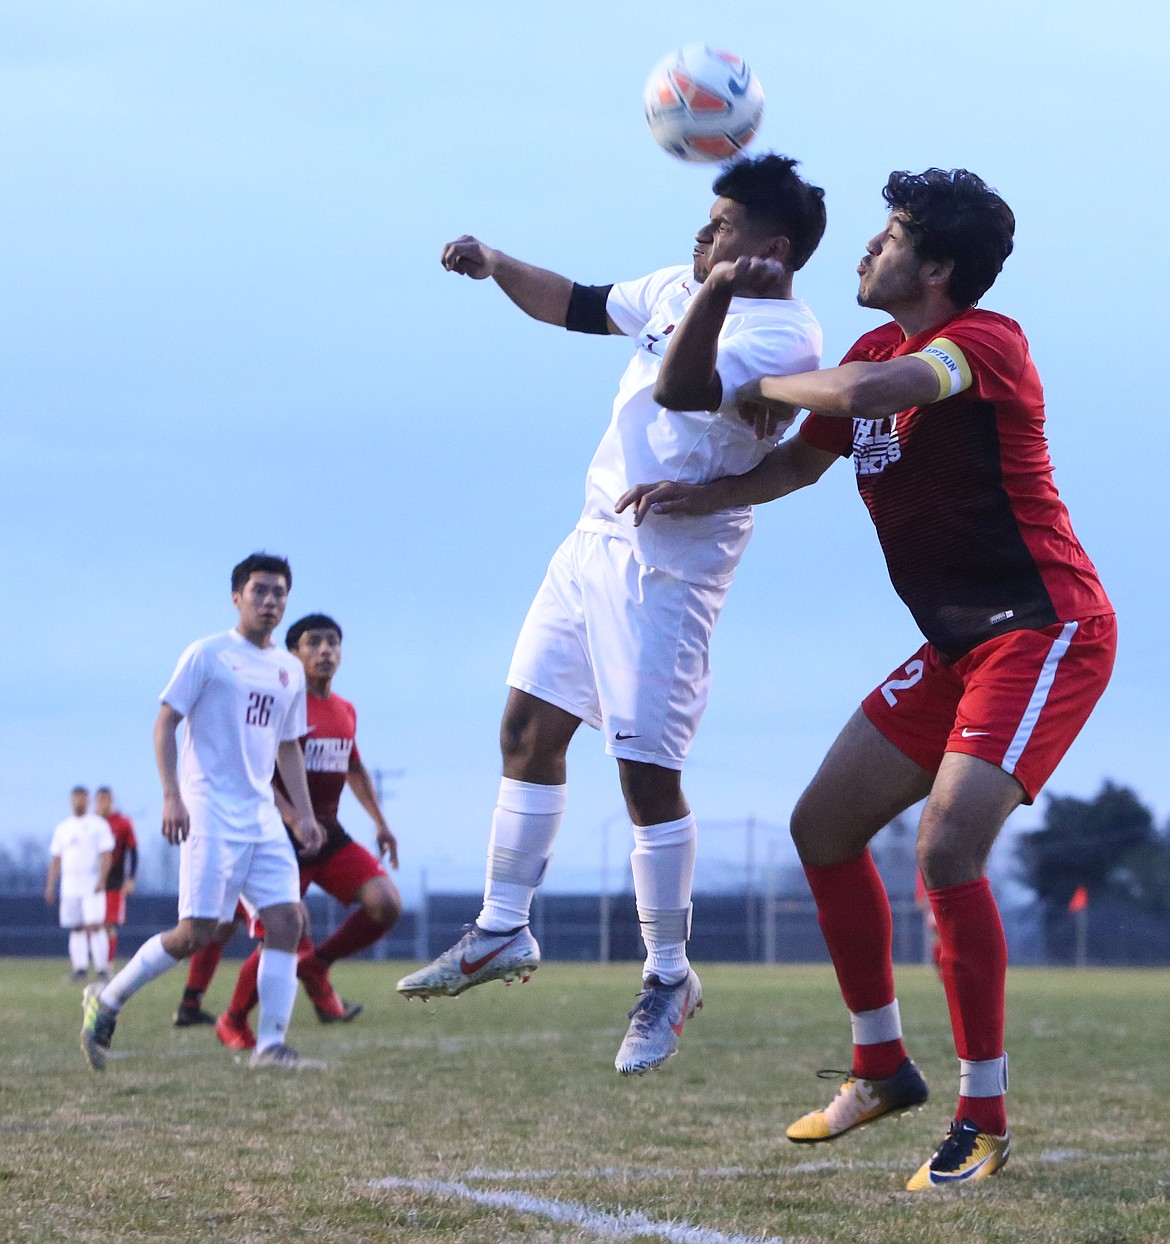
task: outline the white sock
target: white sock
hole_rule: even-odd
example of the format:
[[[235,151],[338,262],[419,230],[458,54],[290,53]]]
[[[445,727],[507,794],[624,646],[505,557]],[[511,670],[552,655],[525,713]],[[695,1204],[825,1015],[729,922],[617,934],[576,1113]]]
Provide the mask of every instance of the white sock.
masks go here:
[[[104,973],[108,970],[110,962],[108,932],[103,928],[89,935],[89,950],[95,970],[99,973]]]
[[[117,1011],[140,989],[178,964],[180,960],[170,955],[162,945],[162,934],[157,934],[144,943],[122,970],[105,986],[100,996],[102,1004]]]
[[[272,949],[265,946],[261,951],[258,970],[257,987],[259,998],[259,1013],[256,1034],[258,1051],[283,1043],[295,1002],[297,983],[296,971],[297,959],[296,953]]]
[[[643,976],[655,975],[665,984],[674,984],[684,979],[689,969],[685,945],[690,929],[691,896],[697,847],[697,828],[693,813],[676,821],[649,826],[633,826],[635,845],[631,860],[635,894],[642,936],[647,952]]]
[[[75,972],[85,972],[88,968],[88,936],[83,930],[74,930],[69,934],[68,951],[71,966]]]
[[[544,875],[567,802],[566,785],[553,786],[522,782],[506,778],[501,779],[498,801],[493,820],[487,860],[487,876],[483,906],[476,922],[485,931],[503,932],[528,923],[532,898]]]

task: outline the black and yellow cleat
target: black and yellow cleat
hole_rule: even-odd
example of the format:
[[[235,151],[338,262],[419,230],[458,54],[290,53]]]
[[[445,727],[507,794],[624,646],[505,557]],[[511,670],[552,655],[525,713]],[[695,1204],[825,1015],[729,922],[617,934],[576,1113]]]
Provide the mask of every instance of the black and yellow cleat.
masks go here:
[[[1010,1133],[999,1136],[983,1132],[968,1118],[952,1121],[943,1142],[931,1157],[906,1184],[907,1191],[917,1191],[986,1179],[1002,1170],[1010,1155]]]
[[[96,983],[87,987],[82,997],[83,1022],[80,1035],[80,1046],[91,1068],[96,1071],[104,1071],[117,1019],[117,1013],[101,1003],[100,996],[103,986]]]
[[[892,1077],[869,1080],[848,1075],[834,1098],[826,1107],[808,1113],[789,1126],[786,1131],[787,1138],[795,1143],[815,1143],[833,1140],[848,1131],[883,1117],[904,1113],[922,1106],[929,1098],[929,1089],[920,1071],[911,1059],[906,1058]],[[818,1075],[842,1074],[825,1072]]]

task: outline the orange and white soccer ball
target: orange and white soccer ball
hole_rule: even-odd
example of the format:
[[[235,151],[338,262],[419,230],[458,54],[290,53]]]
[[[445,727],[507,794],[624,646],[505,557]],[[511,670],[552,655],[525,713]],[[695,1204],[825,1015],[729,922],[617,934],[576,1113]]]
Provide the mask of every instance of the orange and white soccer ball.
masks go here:
[[[698,162],[724,161],[733,157],[751,142],[760,124],[764,103],[763,90],[747,63],[736,54],[703,45],[690,45],[671,52],[658,63],[647,80],[643,97],[647,120],[653,137],[665,150],[683,160]]]

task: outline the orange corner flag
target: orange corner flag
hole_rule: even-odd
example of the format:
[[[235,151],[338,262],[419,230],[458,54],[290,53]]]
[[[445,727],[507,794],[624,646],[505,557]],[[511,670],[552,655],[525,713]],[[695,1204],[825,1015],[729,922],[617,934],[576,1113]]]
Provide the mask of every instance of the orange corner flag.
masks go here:
[[[1089,905],[1089,898],[1087,888],[1083,885],[1077,887],[1070,900],[1068,906],[1068,911],[1073,914],[1087,909]]]

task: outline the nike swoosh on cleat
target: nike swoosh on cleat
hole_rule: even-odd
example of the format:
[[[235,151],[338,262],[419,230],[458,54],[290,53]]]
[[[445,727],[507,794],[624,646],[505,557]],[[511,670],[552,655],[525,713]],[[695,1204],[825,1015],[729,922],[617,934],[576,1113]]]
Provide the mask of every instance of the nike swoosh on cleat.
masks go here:
[[[961,1181],[972,1178],[996,1155],[988,1154],[974,1166],[965,1171],[953,1173],[930,1171],[931,1183],[942,1184]]]
[[[470,975],[479,970],[518,940],[518,935],[476,961],[469,963],[465,957],[461,957],[460,966],[461,972],[466,975]]]
[[[687,1017],[690,1004],[691,994],[689,989],[683,1006],[680,1021],[676,1024],[671,1021],[670,1026],[676,1036],[681,1036]]]

